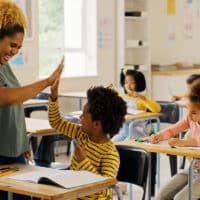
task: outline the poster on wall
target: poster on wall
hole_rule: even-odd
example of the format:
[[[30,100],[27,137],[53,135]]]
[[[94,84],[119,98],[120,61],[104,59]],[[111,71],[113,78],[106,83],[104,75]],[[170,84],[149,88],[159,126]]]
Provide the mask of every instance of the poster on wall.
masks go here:
[[[112,47],[113,40],[111,28],[112,22],[110,18],[106,16],[101,17],[98,21],[98,42],[97,40],[98,47],[99,49],[103,48],[107,48],[108,49]]]
[[[193,4],[188,2],[189,1],[185,1],[184,4],[184,8],[183,25],[183,34],[185,39],[193,39],[194,31],[194,14],[195,16],[194,10],[194,6]]]
[[[176,14],[176,0],[167,0],[167,15],[172,15]]]
[[[176,45],[176,27],[175,29],[176,26],[171,23],[168,25],[167,43],[167,45],[170,47],[172,47]]]
[[[33,26],[34,28],[33,23],[33,0],[15,0],[17,4],[21,7],[24,13],[27,18],[28,24],[28,29],[26,33],[25,39],[33,39]]]
[[[24,52],[23,49],[21,49],[18,54],[13,57],[10,61],[10,64],[12,67],[19,68],[25,67],[26,62],[27,64],[26,60],[28,60],[24,57],[26,57]]]

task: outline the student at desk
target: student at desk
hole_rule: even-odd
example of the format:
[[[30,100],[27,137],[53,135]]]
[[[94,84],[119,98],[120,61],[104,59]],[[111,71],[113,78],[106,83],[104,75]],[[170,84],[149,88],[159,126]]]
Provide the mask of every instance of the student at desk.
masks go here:
[[[115,146],[109,138],[108,135],[113,135],[117,133],[119,129],[122,125],[125,119],[126,109],[126,105],[122,98],[118,96],[118,95],[114,90],[102,87],[98,87],[90,88],[87,92],[87,102],[84,107],[83,113],[80,117],[80,121],[81,125],[76,124],[63,119],[60,114],[59,109],[59,105],[57,100],[58,94],[58,82],[51,87],[51,93],[49,101],[49,120],[52,127],[58,132],[63,133],[67,136],[71,137],[72,139],[76,139],[75,148],[71,163],[70,169],[75,170],[87,170],[92,172],[103,176],[115,178],[117,175],[119,167],[119,156]],[[79,199],[94,199],[109,200],[113,197],[110,188],[96,193]]]
[[[200,146],[200,78],[199,80],[194,81],[190,88],[188,95],[189,102],[188,105],[189,113],[187,117],[176,124],[166,129],[161,131],[157,135],[153,135],[149,138],[152,143],[157,143],[163,140],[168,140],[168,143],[172,146]],[[174,198],[176,200],[187,200],[188,194],[188,185],[187,187],[188,179],[188,170],[184,170],[179,173],[172,178],[169,183],[164,186],[159,193],[156,198],[156,200],[170,200]],[[192,199],[196,200],[200,199],[200,189],[199,191],[200,185],[200,162],[195,162],[195,166],[197,173],[192,185]],[[189,129],[190,133],[188,137],[183,139],[173,138],[174,137],[181,132],[188,129]]]
[[[146,84],[145,77],[143,73],[137,70],[134,70],[130,69],[126,70],[126,72],[123,68],[121,72],[120,83],[124,90],[124,94],[121,94],[122,98],[124,99],[127,104],[127,112],[129,113],[133,110],[141,110],[153,112],[160,112],[161,107],[158,103],[147,97],[139,93],[142,92],[146,89]],[[147,136],[147,132],[145,123],[141,122],[137,122],[134,124],[134,128],[129,133],[129,125],[130,121],[126,121],[123,125],[118,134],[113,137],[111,141],[121,141],[133,138],[137,138]]]
[[[27,26],[26,19],[22,11],[18,5],[14,1],[8,0],[0,0],[0,165],[6,164],[17,163],[25,163],[25,158],[30,160],[30,155],[28,139],[26,133],[25,121],[24,114],[24,108],[22,104],[26,100],[31,98],[40,92],[47,87],[53,84],[55,80],[59,79],[63,68],[63,60],[61,63],[51,76],[44,80],[39,81],[26,86],[21,87],[17,79],[13,73],[11,68],[8,62],[13,56],[17,54],[22,45],[24,39],[25,29]],[[7,200],[8,196],[6,192],[0,191],[0,200]],[[20,195],[14,195],[14,200],[18,199],[22,200],[27,198]]]

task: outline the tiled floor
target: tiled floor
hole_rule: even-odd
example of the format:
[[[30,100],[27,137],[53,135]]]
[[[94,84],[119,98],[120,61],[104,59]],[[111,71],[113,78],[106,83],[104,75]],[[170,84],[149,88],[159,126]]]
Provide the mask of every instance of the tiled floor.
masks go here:
[[[169,163],[169,159],[167,155],[163,154],[161,154],[160,157],[160,177],[161,177],[160,181],[161,187],[171,178],[170,173]],[[59,156],[56,157],[56,161],[61,162],[65,162],[69,163],[70,162],[69,158],[66,154],[66,146],[61,145],[63,146],[61,147],[59,147]],[[142,189],[136,186],[133,186],[132,190],[133,192],[133,200],[140,200],[142,196]],[[127,194],[123,196],[125,200],[129,200]],[[118,198],[115,196],[114,200],[115,200]],[[154,199],[153,197],[152,200]]]

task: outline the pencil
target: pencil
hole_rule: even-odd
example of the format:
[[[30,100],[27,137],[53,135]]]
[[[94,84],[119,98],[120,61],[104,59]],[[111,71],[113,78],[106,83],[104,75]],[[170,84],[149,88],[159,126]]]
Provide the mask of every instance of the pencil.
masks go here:
[[[0,173],[0,177],[3,176],[5,176],[13,173],[17,171],[15,170],[10,170]]]

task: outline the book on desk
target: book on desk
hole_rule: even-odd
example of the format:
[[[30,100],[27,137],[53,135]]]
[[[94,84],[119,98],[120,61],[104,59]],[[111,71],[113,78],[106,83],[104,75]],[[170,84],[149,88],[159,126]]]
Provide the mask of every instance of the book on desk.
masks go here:
[[[26,172],[19,174],[9,176],[10,180],[11,179],[22,181],[25,181],[42,184],[52,185],[62,187],[68,189],[76,187],[80,187],[81,185],[94,184],[101,181],[104,181],[109,178],[98,175],[88,171],[84,171],[64,170],[59,170],[41,167],[37,167],[37,169],[33,171]]]

